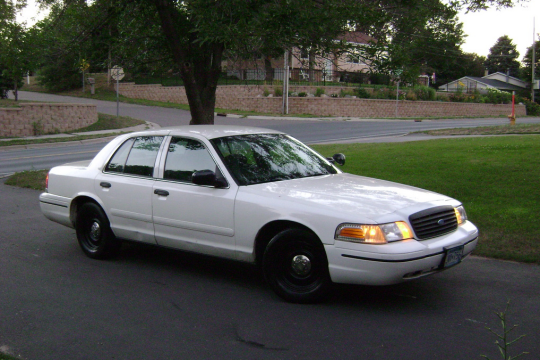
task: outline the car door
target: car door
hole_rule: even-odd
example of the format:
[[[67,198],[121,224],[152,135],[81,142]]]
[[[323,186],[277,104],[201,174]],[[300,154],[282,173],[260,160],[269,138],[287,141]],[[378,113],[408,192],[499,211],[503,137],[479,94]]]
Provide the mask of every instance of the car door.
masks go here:
[[[191,178],[194,171],[211,170],[221,177],[221,172],[210,152],[202,141],[191,138],[172,136],[160,165],[161,169],[160,174],[153,185],[153,193],[152,198],[155,235],[157,243],[164,246],[195,251],[223,257],[234,258],[235,245],[234,230],[234,201],[237,190],[236,184],[231,184],[225,188],[218,188],[211,186],[196,185],[192,183]]]
[[[152,194],[154,179],[154,172],[158,152],[165,136],[142,136],[128,139],[119,147],[107,164],[103,172],[98,175],[95,180],[95,190],[102,201],[113,231],[117,237],[155,244],[154,231],[152,220]]]

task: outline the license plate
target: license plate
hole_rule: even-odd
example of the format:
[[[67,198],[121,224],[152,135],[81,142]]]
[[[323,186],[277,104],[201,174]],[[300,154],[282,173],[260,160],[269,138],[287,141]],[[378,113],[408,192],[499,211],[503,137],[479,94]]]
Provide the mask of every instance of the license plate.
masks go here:
[[[457,247],[446,249],[445,250],[445,255],[442,266],[444,268],[448,268],[456,265],[460,263],[462,259],[464,246],[462,245]]]

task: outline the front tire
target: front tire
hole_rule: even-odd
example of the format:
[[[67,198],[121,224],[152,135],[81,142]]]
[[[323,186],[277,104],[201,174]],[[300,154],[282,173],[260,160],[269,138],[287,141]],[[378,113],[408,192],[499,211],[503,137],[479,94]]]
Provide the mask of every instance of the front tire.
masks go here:
[[[263,256],[262,267],[265,279],[277,295],[290,302],[299,303],[310,303],[319,301],[325,298],[331,288],[331,282],[328,270],[328,262],[323,245],[315,235],[307,230],[292,228],[283,231],[274,236],[267,246]]]
[[[110,228],[110,224],[106,215],[98,204],[87,202],[82,205],[77,214],[76,225],[76,232],[79,244],[85,255],[93,259],[107,259],[117,255],[120,251],[121,243],[114,235]]]

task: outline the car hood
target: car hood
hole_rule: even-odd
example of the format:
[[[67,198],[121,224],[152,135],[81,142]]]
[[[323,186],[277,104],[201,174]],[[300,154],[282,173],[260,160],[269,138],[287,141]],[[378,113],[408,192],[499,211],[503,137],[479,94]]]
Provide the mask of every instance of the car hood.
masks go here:
[[[409,213],[455,200],[443,195],[426,190],[388,181],[342,173],[334,175],[320,176],[248,186],[249,192],[253,191],[264,197],[278,198],[282,200],[291,201],[300,206],[307,206],[313,210],[317,209],[324,212],[330,211],[334,214],[344,215],[349,214],[356,218],[360,215],[378,222],[385,215],[401,211]]]

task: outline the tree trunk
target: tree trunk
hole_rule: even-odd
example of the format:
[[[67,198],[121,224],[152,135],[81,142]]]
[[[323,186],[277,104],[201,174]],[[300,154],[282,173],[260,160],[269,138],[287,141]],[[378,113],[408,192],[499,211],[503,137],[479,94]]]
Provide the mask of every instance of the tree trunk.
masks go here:
[[[309,81],[310,83],[315,82],[314,69],[315,59],[315,55],[314,51],[310,50],[308,54],[308,73]]]
[[[17,81],[15,78],[14,83],[14,88],[13,92],[14,92],[15,101],[18,101],[18,90]]]
[[[167,40],[174,62],[179,66],[182,79],[183,80],[192,118],[190,122],[191,125],[206,124],[214,124],[214,114],[217,84],[221,71],[221,64],[222,56],[225,46],[221,43],[197,42],[196,32],[190,33],[188,42],[182,42],[182,35],[174,24],[182,23],[185,27],[190,25],[185,23],[191,20],[179,18],[173,2],[169,0],[154,0],[161,22],[162,30]]]
[[[270,56],[266,56],[264,57],[265,73],[265,81],[272,83],[273,79],[273,70]]]

